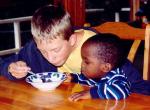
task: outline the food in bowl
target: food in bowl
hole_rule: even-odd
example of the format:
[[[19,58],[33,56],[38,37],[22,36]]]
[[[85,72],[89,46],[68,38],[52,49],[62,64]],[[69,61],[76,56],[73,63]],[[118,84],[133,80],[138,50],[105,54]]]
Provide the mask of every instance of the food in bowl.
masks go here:
[[[64,73],[56,72],[42,72],[44,73],[39,73],[33,74],[29,76],[26,78],[26,82],[30,83],[32,86],[42,91],[46,91],[53,90],[57,87],[66,79],[66,75]]]

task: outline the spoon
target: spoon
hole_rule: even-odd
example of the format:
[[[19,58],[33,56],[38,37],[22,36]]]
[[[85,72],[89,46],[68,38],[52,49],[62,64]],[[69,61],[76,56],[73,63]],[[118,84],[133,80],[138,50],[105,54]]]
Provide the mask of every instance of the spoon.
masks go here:
[[[33,75],[35,75],[35,73],[31,71],[29,71],[27,72]]]

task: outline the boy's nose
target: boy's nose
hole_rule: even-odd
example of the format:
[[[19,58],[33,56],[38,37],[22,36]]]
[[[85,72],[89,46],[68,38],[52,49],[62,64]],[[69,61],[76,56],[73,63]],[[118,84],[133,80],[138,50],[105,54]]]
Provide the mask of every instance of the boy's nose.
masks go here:
[[[51,64],[52,63],[56,60],[56,56],[51,54],[47,54],[48,62],[49,60]]]
[[[83,71],[85,67],[83,63],[81,64],[81,68]]]

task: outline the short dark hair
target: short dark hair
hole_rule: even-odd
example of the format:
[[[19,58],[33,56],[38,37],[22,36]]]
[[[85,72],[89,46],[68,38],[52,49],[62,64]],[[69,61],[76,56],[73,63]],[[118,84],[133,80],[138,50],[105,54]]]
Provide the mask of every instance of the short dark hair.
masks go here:
[[[85,41],[83,45],[92,45],[92,46],[94,45],[96,49],[97,53],[96,52],[95,58],[96,56],[98,60],[99,59],[106,63],[110,63],[111,64],[113,68],[115,68],[122,65],[123,61],[124,61],[126,56],[124,55],[123,54],[123,47],[121,43],[122,41],[119,37],[113,34],[105,33],[107,34],[98,34],[92,37],[91,37]]]

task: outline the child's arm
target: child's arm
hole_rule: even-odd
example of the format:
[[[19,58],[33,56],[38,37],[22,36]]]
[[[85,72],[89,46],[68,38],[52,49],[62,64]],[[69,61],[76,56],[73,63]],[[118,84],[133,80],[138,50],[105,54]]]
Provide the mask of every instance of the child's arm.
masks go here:
[[[78,84],[83,84],[91,86],[95,86],[96,82],[94,80],[86,78],[82,73],[80,73],[82,74],[74,73],[69,74],[71,75],[71,82],[80,83]]]
[[[29,45],[31,45],[31,43],[27,43],[18,53],[18,54],[13,55],[7,58],[3,59],[3,62],[0,67],[0,71],[2,74],[2,75],[11,80],[15,80],[19,79],[10,73],[10,72],[14,72],[14,69],[12,69],[12,67],[15,68],[18,68],[18,65],[22,65],[22,62],[21,64],[17,62],[19,61],[20,63],[20,61],[24,62],[28,63],[27,62],[29,58],[28,56],[30,56],[27,54],[30,54],[30,50]],[[15,65],[17,66],[14,66]]]
[[[83,80],[85,79],[82,77],[84,75],[77,73],[69,73],[65,72],[65,73],[67,77],[67,79],[63,82],[71,82],[78,83],[82,81]]]
[[[115,75],[117,76],[113,76],[112,79],[111,77],[109,81],[101,83],[98,84],[100,85],[91,88],[90,91],[90,93],[93,99],[94,98],[109,99],[114,99],[118,100],[120,99],[124,99],[129,96],[130,92],[130,84],[125,77],[126,76],[120,75]]]
[[[57,68],[54,66],[50,64],[49,65],[45,59],[38,50],[35,43],[32,41],[28,43],[18,52],[18,54],[13,55],[7,58],[3,59],[3,62],[1,62],[0,67],[0,73],[7,78],[11,80],[15,80],[19,79],[15,77],[10,73],[12,71],[9,71],[10,67],[12,63],[17,63],[17,61],[22,61],[26,63],[28,67],[32,68],[32,71],[37,72],[35,73],[39,72],[37,73],[44,71],[57,71]],[[23,78],[18,78],[21,79]]]

